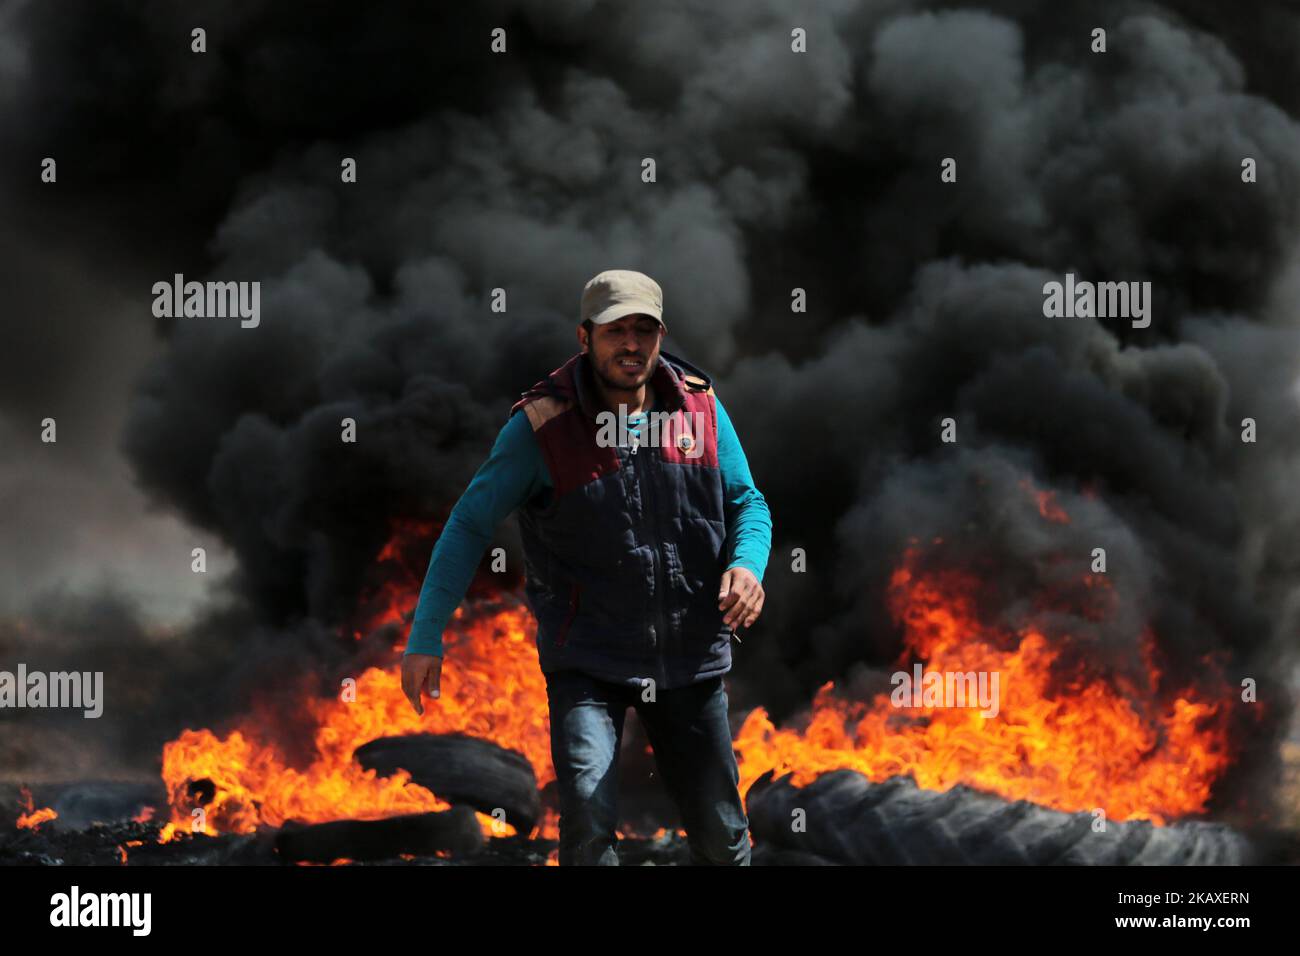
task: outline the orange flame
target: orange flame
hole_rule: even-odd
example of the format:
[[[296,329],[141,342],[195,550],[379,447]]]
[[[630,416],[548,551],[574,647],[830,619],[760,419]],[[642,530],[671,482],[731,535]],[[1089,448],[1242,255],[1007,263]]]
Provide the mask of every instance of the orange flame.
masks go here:
[[[42,808],[29,814],[20,815],[17,821],[17,828],[23,828],[38,829],[41,824],[57,818],[57,813],[50,808]]]
[[[922,660],[930,671],[998,671],[1002,692],[998,717],[985,720],[976,708],[894,708],[886,692],[869,703],[837,699],[829,682],[818,691],[807,730],[777,729],[762,707],[749,714],[735,742],[743,793],[768,769],[792,774],[800,787],[824,771],[851,767],[876,780],[910,772],[920,786],[943,791],[959,783],[1065,810],[1104,809],[1111,820],[1149,819],[1156,823],[1201,811],[1230,760],[1224,704],[1208,704],[1190,688],[1174,694],[1162,686],[1154,635],[1142,634],[1144,686],[1092,678],[1054,692],[1049,676],[1061,653],[1031,622],[1012,635],[984,626],[973,608],[980,581],[951,571],[920,573],[914,547],[891,578],[890,610],[904,628],[905,648],[897,663]],[[353,703],[337,698],[302,702],[314,730],[314,755],[305,769],[294,768],[250,716],[221,738],[207,730],[187,730],[163,748],[163,776],[172,812],[160,839],[173,840],[180,832],[250,832],[260,825],[280,826],[288,818],[314,822],[446,809],[449,803],[411,781],[405,772],[381,779],[352,760],[354,749],[378,737],[415,733],[465,733],[519,751],[531,762],[540,787],[553,780],[546,691],[534,644],[535,622],[519,600],[503,596],[489,613],[456,612],[447,636],[439,700],[425,700],[425,715],[415,715],[401,690],[398,664],[368,670],[357,678]],[[357,639],[383,625],[404,625],[415,607],[422,578],[406,558],[412,544],[434,532],[434,523],[415,523],[399,529],[379,555],[385,582],[366,598]],[[1070,521],[1053,496],[1028,486],[1042,517],[1055,524]],[[1114,596],[1106,579],[1086,579],[1097,604],[1083,613],[1104,618]],[[208,780],[212,789],[198,822],[192,822],[191,781]],[[556,839],[558,818],[549,807],[534,834]],[[478,814],[486,836],[500,836],[491,817]],[[406,640],[401,626],[395,653]],[[558,865],[554,850],[545,865]]]
[[[359,640],[366,634],[386,625],[404,627],[415,610],[423,580],[420,565],[409,557],[413,553],[428,554],[428,542],[436,538],[440,530],[441,524],[430,520],[416,520],[395,524],[389,539],[376,557],[376,568],[380,573],[380,583],[368,593],[363,594],[359,602],[362,608],[360,615],[365,620],[364,629],[353,630],[353,636]]]
[[[1226,725],[1226,692],[1214,703],[1206,703],[1191,689],[1162,694],[1153,634],[1141,635],[1147,679],[1144,687],[1124,686],[1123,680],[1082,679],[1054,694],[1050,673],[1061,652],[1032,624],[1009,636],[985,627],[973,611],[979,580],[952,571],[923,574],[914,569],[919,550],[912,548],[890,580],[890,611],[904,627],[905,648],[897,665],[919,658],[929,671],[999,673],[1000,711],[986,720],[977,708],[925,706],[908,710],[892,705],[889,693],[878,694],[870,704],[834,698],[830,682],[818,690],[807,730],[776,729],[763,707],[752,711],[736,740],[743,792],[768,769],[793,773],[794,786],[809,784],[820,772],[844,768],[856,769],[874,781],[909,772],[922,788],[944,791],[960,784],[1070,812],[1102,807],[1111,820],[1147,819],[1157,824],[1203,811],[1214,784],[1231,762]]]
[[[27,811],[19,816],[16,823],[16,828],[37,830],[43,823],[56,819],[58,815],[52,808],[46,807],[38,809],[34,809],[32,794],[26,786],[20,786],[20,803]]]
[[[1022,479],[1019,485],[1033,496],[1040,515],[1045,519],[1054,523],[1063,524],[1070,523],[1069,515],[1057,501],[1056,491],[1039,489],[1028,479]]]
[[[466,623],[461,611],[447,638],[438,700],[425,699],[425,715],[416,715],[402,691],[399,667],[370,668],[356,679],[355,700],[329,699],[304,701],[315,730],[313,762],[303,770],[292,768],[274,745],[264,742],[258,728],[247,723],[220,739],[209,730],[187,730],[164,747],[163,774],[173,817],[164,832],[164,840],[187,828],[210,834],[253,831],[260,823],[278,827],[291,818],[307,822],[377,818],[402,813],[444,810],[451,805],[411,780],[405,770],[385,779],[360,767],[351,757],[356,747],[380,737],[417,733],[463,733],[517,750],[532,762],[540,787],[552,779],[545,687],[531,634],[535,624],[521,605]],[[189,783],[210,780],[214,793],[194,825]],[[479,812],[480,822],[488,836],[511,836],[515,829]]]

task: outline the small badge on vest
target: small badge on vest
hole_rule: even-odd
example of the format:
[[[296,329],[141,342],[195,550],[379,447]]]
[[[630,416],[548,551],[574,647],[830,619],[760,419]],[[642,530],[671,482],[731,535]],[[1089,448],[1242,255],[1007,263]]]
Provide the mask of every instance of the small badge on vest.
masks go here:
[[[677,441],[677,446],[683,454],[688,454],[695,448],[695,439],[691,434],[687,433],[678,434]]]

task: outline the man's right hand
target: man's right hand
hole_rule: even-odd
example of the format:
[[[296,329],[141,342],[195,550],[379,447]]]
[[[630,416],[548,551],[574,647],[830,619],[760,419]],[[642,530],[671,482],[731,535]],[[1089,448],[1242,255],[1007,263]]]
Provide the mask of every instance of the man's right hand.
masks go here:
[[[428,654],[405,654],[402,661],[401,680],[402,689],[417,714],[423,715],[422,691],[427,691],[431,698],[440,698],[440,678],[442,657]]]

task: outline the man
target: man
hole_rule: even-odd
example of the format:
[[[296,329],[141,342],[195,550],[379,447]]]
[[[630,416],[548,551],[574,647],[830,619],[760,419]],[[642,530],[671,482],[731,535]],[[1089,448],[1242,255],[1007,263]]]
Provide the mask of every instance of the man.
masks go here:
[[[705,373],[660,348],[665,331],[660,285],[640,272],[609,269],[586,283],[580,304],[579,353],[527,391],[514,406],[488,458],[454,508],[432,554],[403,660],[402,685],[416,712],[423,714],[422,690],[439,697],[443,628],[465,592],[498,521],[518,508],[526,567],[526,596],[537,621],[538,658],[547,683],[552,749],[560,803],[560,864],[617,865],[617,760],[627,706],[635,707],[655,754],[656,766],[681,814],[694,864],[749,865],[750,845],[722,678],[731,668],[731,640],[760,616],[765,598],[761,582],[770,549],[771,521],[765,500],[754,485],[738,438]]]

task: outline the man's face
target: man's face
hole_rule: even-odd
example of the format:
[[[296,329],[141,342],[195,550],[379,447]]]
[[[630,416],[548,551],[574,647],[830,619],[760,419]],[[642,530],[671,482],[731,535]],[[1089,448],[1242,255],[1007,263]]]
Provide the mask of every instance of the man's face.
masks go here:
[[[659,322],[649,315],[632,314],[602,325],[595,325],[590,336],[580,326],[579,331],[580,343],[586,347],[594,371],[609,389],[634,390],[647,382],[657,364],[663,330]]]

